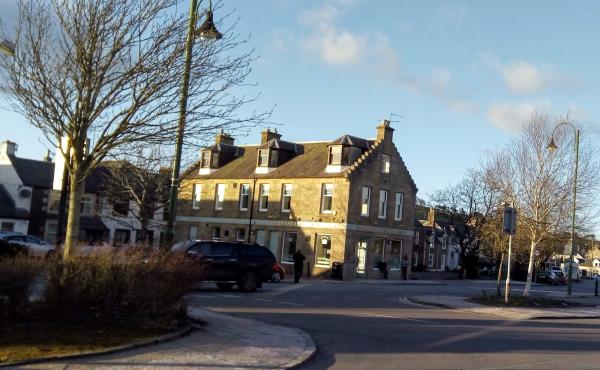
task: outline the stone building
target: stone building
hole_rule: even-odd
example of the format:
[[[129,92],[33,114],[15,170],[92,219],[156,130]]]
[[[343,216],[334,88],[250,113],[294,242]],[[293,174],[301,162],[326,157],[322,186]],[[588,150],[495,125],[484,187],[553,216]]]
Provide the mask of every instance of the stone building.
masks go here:
[[[214,145],[200,151],[200,159],[184,173],[179,194],[176,233],[177,239],[210,239],[230,241],[249,241],[267,246],[291,270],[292,256],[298,248],[306,255],[311,275],[329,277],[333,262],[342,263],[344,280],[359,277],[378,278],[382,275],[376,267],[381,260],[388,264],[391,278],[400,278],[401,259],[405,254],[410,259],[413,240],[415,203],[417,189],[393,142],[393,129],[388,121],[383,121],[377,128],[376,139],[366,139],[345,135],[331,142],[291,142],[282,140],[281,134],[269,130],[263,131],[260,145],[236,146],[232,137],[224,133],[218,134]]]
[[[460,246],[449,221],[449,216],[445,211],[418,205],[416,206],[415,235],[413,250],[413,269],[417,271],[443,272],[456,270],[459,264],[460,250]]]

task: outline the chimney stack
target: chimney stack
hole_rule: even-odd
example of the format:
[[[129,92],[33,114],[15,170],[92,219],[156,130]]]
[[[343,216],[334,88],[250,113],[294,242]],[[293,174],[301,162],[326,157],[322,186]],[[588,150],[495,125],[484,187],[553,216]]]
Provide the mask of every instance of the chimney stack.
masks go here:
[[[0,144],[0,154],[8,156],[15,156],[16,154],[17,148],[17,144],[8,140],[1,143]]]
[[[382,141],[383,149],[384,153],[388,154],[392,151],[393,135],[394,129],[390,125],[390,121],[385,119],[376,127],[377,133],[377,140]]]
[[[269,131],[271,130],[267,128],[267,129],[261,132],[261,145],[264,144],[273,139],[280,139],[281,137],[282,136],[276,132],[278,131]]]
[[[228,134],[223,131],[225,130],[221,129],[219,133],[215,136],[215,142],[217,145],[220,144],[234,145],[234,138]]]
[[[52,162],[51,151],[49,150],[47,150],[47,152],[45,156],[43,157],[43,161],[46,162],[50,163]]]

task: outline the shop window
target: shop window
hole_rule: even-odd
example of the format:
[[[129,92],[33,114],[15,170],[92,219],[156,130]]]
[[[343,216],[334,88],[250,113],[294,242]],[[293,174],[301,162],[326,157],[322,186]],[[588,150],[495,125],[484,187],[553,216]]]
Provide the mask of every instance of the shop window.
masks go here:
[[[212,228],[212,240],[220,240],[221,236],[221,231],[220,227],[216,226]]]
[[[283,243],[282,258],[282,262],[293,263],[293,257],[296,252],[297,244],[297,233],[289,232],[284,233]]]
[[[331,246],[331,235],[317,235],[315,242],[315,257],[316,259],[315,264],[318,266],[330,266]]]
[[[245,236],[246,238],[245,232],[245,228],[240,228],[236,229],[236,241],[241,241],[241,242],[245,241]]]

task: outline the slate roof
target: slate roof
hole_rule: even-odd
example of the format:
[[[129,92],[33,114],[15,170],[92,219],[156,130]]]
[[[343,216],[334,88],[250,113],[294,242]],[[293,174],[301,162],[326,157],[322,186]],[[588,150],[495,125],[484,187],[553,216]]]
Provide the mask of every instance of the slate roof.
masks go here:
[[[84,230],[99,231],[107,231],[108,229],[102,221],[100,217],[96,216],[80,216],[80,229]]]
[[[373,142],[365,139],[360,138],[350,135],[344,135],[329,144],[330,145],[347,145],[359,147],[363,149],[369,149]]]
[[[228,153],[236,155],[240,155],[244,152],[244,148],[232,145],[221,143],[217,144],[210,146],[203,149],[207,150],[211,150],[209,151],[214,152]]]
[[[54,164],[50,162],[35,160],[20,158],[11,155],[11,161],[16,171],[24,185],[33,187],[44,188],[52,188],[54,169]]]
[[[294,153],[300,153],[303,145],[286,141],[279,139],[275,138],[270,140],[264,144],[260,145],[259,149],[268,149],[266,148],[282,150]]]
[[[255,173],[257,158],[257,152],[261,145],[245,146],[243,156],[227,164],[210,174],[204,175],[198,175],[199,162],[190,167],[183,176],[186,178],[220,179],[285,178],[325,178],[346,177],[346,171],[335,173],[330,173],[324,172],[327,166],[328,154],[328,142],[321,142],[319,143],[305,143],[297,145],[303,147],[303,154],[297,155],[285,162],[269,173],[265,174],[259,174]]]
[[[4,218],[17,219],[25,219],[29,218],[29,212],[23,209],[16,208],[14,201],[10,195],[2,184],[0,184],[0,217]]]

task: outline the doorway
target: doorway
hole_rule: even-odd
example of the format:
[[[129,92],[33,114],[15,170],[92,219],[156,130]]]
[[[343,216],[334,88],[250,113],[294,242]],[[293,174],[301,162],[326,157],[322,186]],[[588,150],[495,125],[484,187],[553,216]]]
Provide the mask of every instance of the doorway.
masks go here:
[[[360,237],[357,246],[357,250],[356,254],[357,258],[357,264],[356,269],[357,277],[361,278],[365,278],[366,263],[367,259],[367,254],[368,238],[364,237]]]

